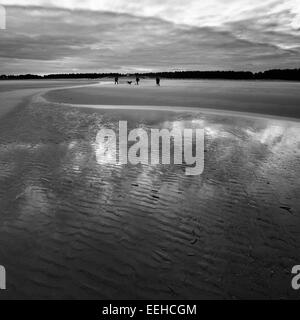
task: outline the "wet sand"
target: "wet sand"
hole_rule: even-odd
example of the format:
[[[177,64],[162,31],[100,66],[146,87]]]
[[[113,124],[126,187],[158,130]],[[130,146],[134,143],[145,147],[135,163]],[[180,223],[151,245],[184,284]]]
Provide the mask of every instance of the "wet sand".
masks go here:
[[[19,105],[21,106],[27,103],[32,97],[38,93],[46,92],[51,88],[58,88],[62,87],[64,88],[75,87],[79,85],[83,86],[88,84],[95,83],[95,81],[87,80],[41,80],[37,81],[31,80],[20,80],[16,81],[11,80],[7,81],[0,81],[0,118],[12,110]]]
[[[129,86],[125,82],[117,86],[107,82],[107,85],[89,87],[66,90],[53,90],[46,94],[46,99],[50,101],[57,102],[85,105],[115,105],[138,106],[155,106],[184,107],[225,110],[229,111],[255,113],[276,116],[295,118],[300,119],[300,83],[296,82],[262,81],[246,81],[200,80],[196,81],[190,80],[162,80],[162,87],[156,87],[154,81],[148,80],[143,80],[139,86],[133,85]]]
[[[50,91],[46,94],[47,99],[55,96],[57,103],[45,100],[38,96],[26,101],[0,118],[0,263],[7,268],[9,290],[0,293],[0,298],[47,298],[136,299],[149,298],[176,299],[299,298],[299,293],[291,289],[291,268],[300,261],[300,176],[300,122],[264,118],[209,114],[197,110],[181,112],[119,109],[79,108],[78,103],[96,102],[99,106],[113,101],[102,101],[98,96],[102,89],[98,85],[96,94],[86,101],[83,92],[95,92],[92,87]],[[185,176],[185,165],[115,165],[99,161],[97,153],[96,133],[105,126],[118,127],[118,120],[128,120],[129,129],[139,126],[144,128],[205,127],[205,169],[201,176]],[[72,97],[73,107],[61,103],[60,95],[69,95],[71,90],[82,94]],[[119,95],[123,91],[139,88],[118,88]]]

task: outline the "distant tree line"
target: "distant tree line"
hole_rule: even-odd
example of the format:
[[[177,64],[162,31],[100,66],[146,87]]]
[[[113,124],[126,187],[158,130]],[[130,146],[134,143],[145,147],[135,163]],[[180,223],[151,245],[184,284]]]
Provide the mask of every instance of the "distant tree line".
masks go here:
[[[93,79],[97,79],[107,77],[111,77],[122,76],[122,74],[116,73],[67,73],[63,74],[58,74],[36,75],[32,74],[12,75],[0,75],[0,80],[16,80],[21,79],[19,80],[42,79]]]
[[[146,73],[134,73],[130,74],[112,73],[75,73],[59,74],[37,75],[30,74],[20,75],[0,75],[0,80],[11,80],[42,79],[95,79],[119,77],[130,77],[137,76],[145,78],[153,78],[158,77],[172,79],[219,79],[242,80],[283,80],[300,81],[300,69],[273,69],[268,71],[254,73],[249,71],[180,71],[168,72]]]

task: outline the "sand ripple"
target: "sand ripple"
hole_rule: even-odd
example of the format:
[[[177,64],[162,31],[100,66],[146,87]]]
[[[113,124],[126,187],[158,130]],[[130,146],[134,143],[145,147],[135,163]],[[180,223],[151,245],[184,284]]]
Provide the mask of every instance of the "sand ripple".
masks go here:
[[[0,263],[7,267],[9,290],[5,293],[8,298],[161,298],[266,298],[297,297],[290,287],[292,265],[300,264],[300,181],[299,177],[300,167],[300,124],[269,120],[206,115],[198,113],[178,113],[142,111],[124,112],[63,107],[55,104],[35,102],[15,111],[0,120]],[[184,166],[141,166],[100,164],[96,161],[95,136],[102,126],[117,126],[117,120],[128,120],[131,127],[142,126],[146,128],[151,126],[170,128],[176,123],[184,127],[204,125],[206,136],[205,170],[201,176],[185,176]]]

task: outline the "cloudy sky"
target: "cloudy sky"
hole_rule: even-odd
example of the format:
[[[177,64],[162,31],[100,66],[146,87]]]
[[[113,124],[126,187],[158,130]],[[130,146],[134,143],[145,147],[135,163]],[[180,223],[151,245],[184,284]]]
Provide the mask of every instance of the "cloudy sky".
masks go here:
[[[40,74],[66,72],[104,72],[117,71],[124,72],[170,70],[250,70],[255,71],[273,68],[300,68],[300,0],[140,0],[22,0],[0,0],[6,11],[6,30],[0,30],[0,74],[33,73]]]

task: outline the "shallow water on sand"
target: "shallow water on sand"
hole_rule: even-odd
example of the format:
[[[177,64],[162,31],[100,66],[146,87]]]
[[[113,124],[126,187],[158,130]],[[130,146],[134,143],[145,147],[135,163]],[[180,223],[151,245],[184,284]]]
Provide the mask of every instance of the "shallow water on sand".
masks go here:
[[[290,284],[292,266],[300,263],[300,176],[300,123],[273,120],[209,115],[194,112],[173,113],[169,112],[104,110],[69,108],[54,104],[38,102],[15,110],[0,120],[0,262],[7,270],[7,290],[4,297],[11,298],[213,298],[271,298],[297,297]],[[205,127],[205,167],[201,176],[186,176],[184,165],[114,165],[97,161],[96,133],[105,126],[116,128],[119,120],[128,120],[129,128],[141,127],[146,128]]]

